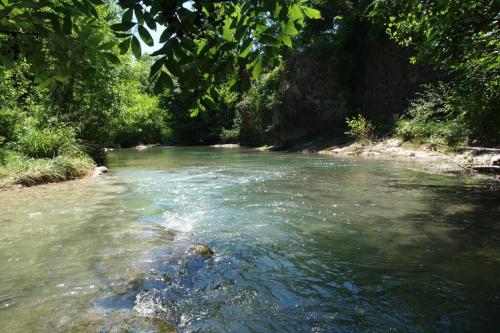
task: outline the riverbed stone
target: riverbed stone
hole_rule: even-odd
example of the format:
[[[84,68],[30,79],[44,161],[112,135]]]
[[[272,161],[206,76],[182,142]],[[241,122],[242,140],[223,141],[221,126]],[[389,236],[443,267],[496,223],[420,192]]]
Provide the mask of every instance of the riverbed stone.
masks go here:
[[[204,244],[196,244],[191,247],[192,252],[199,255],[206,256],[210,256],[214,254],[214,252],[211,248]]]

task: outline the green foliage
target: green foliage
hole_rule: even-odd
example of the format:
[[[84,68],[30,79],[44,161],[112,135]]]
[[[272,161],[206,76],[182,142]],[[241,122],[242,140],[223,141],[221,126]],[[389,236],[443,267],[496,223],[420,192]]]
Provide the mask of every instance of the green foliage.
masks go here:
[[[160,143],[165,142],[168,138],[163,137],[167,133],[163,110],[159,109],[157,98],[141,92],[137,90],[132,90],[125,98],[125,104],[118,117],[114,117],[111,121],[110,126],[110,138],[113,145],[124,147],[128,147],[144,143]]]
[[[318,19],[322,16],[317,10],[306,6],[306,1],[302,0],[285,1],[281,0],[238,1],[218,2],[194,1],[180,1],[174,5],[165,6],[158,0],[143,1],[143,7],[134,2],[124,3],[123,7],[144,17],[144,21],[133,22],[129,15],[124,15],[121,25],[114,26],[117,30],[137,26],[141,37],[147,45],[149,38],[143,26],[156,22],[167,27],[160,40],[165,43],[163,47],[153,54],[161,56],[163,66],[154,67],[151,73],[153,77],[158,77],[157,84],[163,88],[174,89],[173,80],[167,80],[168,75],[174,77],[183,90],[191,90],[192,100],[188,106],[192,114],[207,110],[215,98],[216,91],[210,88],[230,74],[233,88],[249,89],[251,77],[258,77],[262,69],[275,64],[282,50],[282,46],[292,47],[292,37],[297,35],[305,19]],[[126,41],[124,49],[129,45]]]
[[[162,135],[168,143],[187,144],[213,144],[219,142],[223,131],[233,126],[236,113],[236,105],[239,100],[239,94],[233,91],[228,81],[223,81],[212,88],[218,93],[204,112],[194,116],[187,113],[185,111],[191,101],[191,95],[178,89],[167,91],[160,96],[160,107],[164,112],[164,120],[166,127],[165,131],[168,135],[168,141],[166,135]]]
[[[229,129],[222,128],[221,135],[220,133],[220,138],[223,143],[239,143],[240,141],[240,136],[242,120],[240,112],[237,112],[234,119],[233,126]]]
[[[375,0],[369,15],[376,20],[380,20],[386,25],[388,34],[401,45],[410,46],[416,51],[410,61],[433,65],[440,70],[450,74],[455,106],[460,106],[463,111],[460,115],[465,121],[464,125],[470,129],[472,137],[484,142],[495,143],[500,141],[500,117],[498,113],[498,106],[500,102],[500,62],[498,56],[500,45],[500,14],[497,1],[493,0],[478,1],[474,0],[434,1],[425,2],[417,0],[406,1]]]
[[[406,114],[399,117],[396,122],[396,134],[405,140],[410,140],[424,143],[454,145],[461,144],[466,142],[470,133],[467,128],[463,115],[463,111],[455,105],[453,91],[449,84],[439,83],[435,85],[427,85],[423,93],[419,94],[411,103]]]
[[[284,70],[283,66],[279,66],[269,72],[263,75],[256,80],[238,105],[238,108],[241,115],[240,136],[241,142],[246,145],[259,145],[272,140],[273,134],[273,112],[280,102],[280,84]]]
[[[5,160],[7,152],[6,148],[3,145],[5,138],[0,136],[0,165],[3,165],[5,162]],[[1,174],[0,177],[1,178],[2,178]]]
[[[75,136],[75,131],[71,128],[66,127],[40,129],[33,126],[30,126],[23,128],[22,133],[18,134],[19,138],[16,145],[16,150],[21,153],[30,158],[54,158],[60,155],[73,153],[79,150],[79,148]]]
[[[348,130],[345,134],[350,136],[359,142],[367,142],[371,140],[373,133],[375,128],[372,123],[360,114],[359,113],[356,117],[346,118],[346,123]]]
[[[84,70],[88,72],[108,63],[116,63],[116,58],[110,52],[114,44],[109,35],[96,33],[105,30],[107,26],[107,20],[112,13],[109,6],[96,6],[104,3],[100,0],[86,1],[52,0],[28,1],[16,0],[0,1],[0,65],[10,69],[19,60],[26,60],[31,66],[31,70],[40,86],[56,88],[60,84],[70,82],[73,72]]]
[[[151,78],[156,79],[157,91],[174,88],[174,76],[182,89],[188,91],[192,97],[188,107],[192,114],[206,110],[215,98],[215,91],[211,87],[231,74],[233,88],[249,89],[250,77],[256,78],[264,68],[276,64],[283,48],[292,46],[292,37],[296,36],[306,20],[315,20],[322,17],[319,11],[306,5],[307,0],[197,1],[130,0],[117,2],[123,11],[120,22],[114,22],[111,27],[122,41],[119,46],[122,55],[131,49],[136,58],[140,58],[142,54],[140,39],[147,45],[153,45],[153,40],[149,30],[155,30],[159,24],[166,28],[161,37],[163,47],[153,54],[161,57],[161,64],[151,69]],[[31,65],[40,85],[54,87],[59,83],[71,83],[73,70],[80,69],[92,70],[109,62],[116,64],[120,60],[112,51],[115,40],[104,34],[95,34],[94,30],[103,29],[102,19],[112,17],[108,6],[98,6],[105,4],[100,0],[78,2],[66,0],[41,0],[33,3],[20,0],[0,1],[0,64],[10,67],[14,60],[24,56]],[[50,66],[55,61],[59,66]]]
[[[21,114],[18,109],[5,109],[1,108],[0,111],[0,135],[1,141],[5,143],[14,141],[15,139],[18,124],[20,123]],[[0,141],[0,147],[2,144]]]

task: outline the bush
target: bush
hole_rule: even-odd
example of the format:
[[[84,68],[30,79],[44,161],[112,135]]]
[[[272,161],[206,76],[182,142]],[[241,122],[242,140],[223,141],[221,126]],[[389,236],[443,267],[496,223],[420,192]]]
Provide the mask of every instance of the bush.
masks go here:
[[[19,138],[16,145],[16,150],[30,158],[53,158],[65,154],[70,154],[79,151],[79,148],[75,137],[75,133],[74,129],[67,127],[48,129],[49,128],[41,129],[31,125],[26,125],[23,130],[22,133],[18,134]]]
[[[396,135],[405,140],[411,140],[424,143],[450,145],[454,145],[466,142],[469,134],[462,113],[458,108],[454,106],[452,90],[447,84],[441,83],[433,85],[426,85],[423,92],[416,97],[410,104],[407,113],[396,120]]]
[[[20,110],[16,109],[12,109],[0,109],[0,135],[3,139],[4,144],[10,142],[14,141],[16,137],[16,130],[18,126],[21,121],[22,115]]]
[[[271,71],[260,76],[252,85],[243,98],[238,104],[238,108],[241,115],[240,138],[242,144],[249,145],[259,145],[271,142],[276,133],[273,121],[273,117],[281,102],[282,89],[281,85],[283,78],[284,70],[284,66],[279,66]]]
[[[362,142],[370,141],[373,133],[374,127],[371,122],[364,118],[362,115],[358,114],[358,117],[346,118],[346,124],[349,130],[345,134],[349,135],[357,141]]]
[[[130,147],[139,144],[160,143],[162,140],[162,132],[165,126],[164,113],[158,106],[158,99],[147,94],[137,91],[132,91],[125,100],[126,103],[118,116],[111,121],[110,128],[110,136],[113,144],[124,147]]]
[[[240,112],[236,112],[235,117],[233,121],[233,125],[231,129],[228,129],[222,128],[222,131],[220,135],[220,138],[223,143],[239,143],[240,139],[240,134],[241,124],[242,120]]]
[[[5,140],[5,138],[1,136],[0,137],[0,165],[4,164],[6,155],[6,149],[3,145],[3,143]]]

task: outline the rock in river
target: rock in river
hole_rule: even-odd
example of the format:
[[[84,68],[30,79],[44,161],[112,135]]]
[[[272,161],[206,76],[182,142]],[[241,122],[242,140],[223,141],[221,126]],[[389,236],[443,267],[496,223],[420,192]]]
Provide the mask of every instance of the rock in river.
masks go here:
[[[201,244],[196,244],[191,247],[192,252],[199,255],[206,256],[210,256],[214,254],[213,250],[209,247],[207,245]]]
[[[93,176],[98,176],[100,175],[108,172],[108,169],[104,166],[99,166],[101,167],[97,167],[94,169]]]

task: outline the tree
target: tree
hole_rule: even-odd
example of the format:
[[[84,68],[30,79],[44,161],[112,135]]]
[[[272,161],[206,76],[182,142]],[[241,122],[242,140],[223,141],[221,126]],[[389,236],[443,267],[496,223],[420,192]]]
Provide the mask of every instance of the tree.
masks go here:
[[[375,0],[371,7],[370,16],[385,23],[389,36],[402,45],[412,47],[415,51],[412,62],[430,64],[449,75],[452,81],[453,93],[450,101],[453,105],[469,123],[477,138],[489,136],[497,141],[500,136],[500,115],[497,110],[500,102],[500,63],[498,54],[500,49],[500,12],[497,0],[451,0],[447,1],[399,0]]]
[[[166,27],[159,41],[165,45],[153,55],[160,57],[152,66],[150,76],[156,83],[156,91],[160,92],[165,88],[172,88],[175,84],[187,91],[194,97],[189,107],[193,115],[214,106],[215,90],[212,85],[228,74],[233,76],[231,83],[234,88],[248,89],[251,77],[257,77],[266,66],[276,63],[283,47],[292,47],[292,37],[297,35],[306,18],[320,19],[320,11],[306,6],[306,0],[221,0],[217,1],[197,0],[117,0],[123,11],[120,21],[111,26],[117,37],[123,38],[119,45],[122,54],[130,49],[138,59],[141,55],[140,38],[146,45],[152,45],[153,41],[149,30],[154,30],[160,25]],[[44,53],[59,58],[59,45],[66,45],[70,48],[77,49],[75,36],[83,32],[85,27],[100,17],[96,6],[103,5],[103,0],[37,0],[29,2],[18,0],[0,0],[0,63],[6,67],[22,56],[32,65],[41,84],[49,85],[54,81],[67,82],[72,68],[68,66],[47,71]],[[113,41],[103,40],[85,44],[85,55],[91,65],[103,61],[115,62],[119,60],[108,50],[113,47]]]

